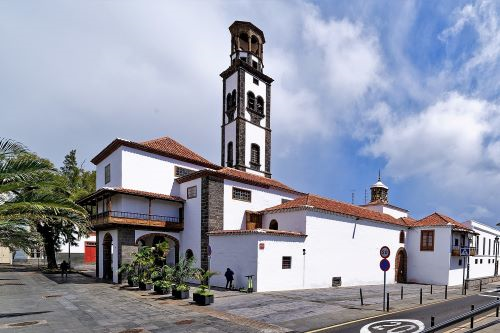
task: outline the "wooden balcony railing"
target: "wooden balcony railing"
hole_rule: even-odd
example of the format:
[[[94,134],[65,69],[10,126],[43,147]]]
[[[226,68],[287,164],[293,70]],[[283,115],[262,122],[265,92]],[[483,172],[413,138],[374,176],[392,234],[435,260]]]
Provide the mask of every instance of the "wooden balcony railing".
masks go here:
[[[461,256],[460,250],[461,248],[461,246],[452,246],[451,256]],[[470,256],[476,256],[477,252],[475,247],[470,247]]]
[[[92,216],[91,221],[94,226],[97,226],[107,224],[118,224],[131,225],[155,227],[165,228],[173,230],[183,230],[183,219],[176,217],[165,216],[140,213],[116,211],[107,211]]]

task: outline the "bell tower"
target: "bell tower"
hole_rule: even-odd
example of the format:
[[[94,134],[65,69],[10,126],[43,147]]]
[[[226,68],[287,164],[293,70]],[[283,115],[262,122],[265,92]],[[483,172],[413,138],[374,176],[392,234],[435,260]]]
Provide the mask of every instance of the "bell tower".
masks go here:
[[[264,32],[250,22],[236,21],[229,27],[231,38],[230,66],[220,74],[223,81],[223,92],[221,156],[221,166],[228,167],[271,178],[271,130],[270,126],[271,106],[271,84],[274,80],[263,73],[263,46],[265,42]]]
[[[378,181],[370,187],[371,191],[371,198],[370,203],[377,203],[388,204],[388,192],[389,188],[383,183],[382,184],[381,178],[380,169],[379,172]]]

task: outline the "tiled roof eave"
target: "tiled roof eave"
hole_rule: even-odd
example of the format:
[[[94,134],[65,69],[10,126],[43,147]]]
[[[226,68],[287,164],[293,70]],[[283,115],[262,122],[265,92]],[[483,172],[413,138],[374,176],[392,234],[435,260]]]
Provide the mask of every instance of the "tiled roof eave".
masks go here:
[[[212,170],[201,170],[182,177],[177,178],[176,182],[180,184],[189,181],[206,176],[213,176],[220,179],[226,179],[230,180],[267,189],[273,189],[293,194],[298,195],[303,195],[304,193],[294,190],[290,188],[276,186],[268,184],[259,183],[259,182],[223,173]]]
[[[213,231],[206,233],[210,236],[235,236],[258,235],[275,236],[288,237],[293,237],[306,238],[308,235],[301,233],[282,230],[276,230],[278,231],[266,229],[254,229],[252,230],[221,230]]]
[[[377,223],[381,223],[395,226],[410,227],[404,223],[398,223],[380,220],[373,219],[345,213],[336,212],[307,205],[304,205],[299,207],[282,208],[267,210],[265,210],[258,212],[263,214],[280,212],[295,211],[314,211],[328,214],[333,215],[342,216],[351,218],[360,219]]]
[[[93,158],[91,161],[95,166],[121,146],[137,149],[142,151],[179,160],[201,166],[213,169],[218,169],[222,168],[221,166],[214,164],[210,162],[201,161],[184,156],[174,154],[150,147],[140,143],[135,142],[117,138],[107,146]]]

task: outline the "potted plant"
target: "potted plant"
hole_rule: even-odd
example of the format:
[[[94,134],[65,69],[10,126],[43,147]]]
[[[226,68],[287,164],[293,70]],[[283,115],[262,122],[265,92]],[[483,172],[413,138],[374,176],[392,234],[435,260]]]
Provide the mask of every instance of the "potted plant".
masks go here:
[[[134,281],[133,276],[134,278],[135,269],[134,265],[127,263],[122,265],[121,265],[118,271],[119,274],[126,274],[128,284],[130,287],[134,287]]]
[[[192,267],[194,263],[194,257],[186,258],[182,257],[175,267],[175,269],[172,273],[172,280],[176,286],[172,291],[172,295],[176,298],[180,299],[184,299],[189,298],[189,287],[187,283],[187,280],[194,277],[195,269]]]
[[[196,291],[193,295],[193,300],[199,305],[208,305],[214,302],[214,294],[210,291],[210,287],[209,280],[212,276],[217,275],[217,273],[208,270],[204,271],[205,270],[199,269],[195,274],[196,279],[200,281],[200,285]]]
[[[170,293],[172,286],[172,282],[164,279],[160,280],[158,280],[154,282],[154,289],[158,294],[162,294],[164,295]]]

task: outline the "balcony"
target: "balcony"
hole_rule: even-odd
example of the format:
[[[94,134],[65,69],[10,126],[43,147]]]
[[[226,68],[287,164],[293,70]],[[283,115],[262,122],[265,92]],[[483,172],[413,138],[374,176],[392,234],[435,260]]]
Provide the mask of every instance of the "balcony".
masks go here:
[[[150,227],[167,229],[171,231],[183,231],[183,219],[178,217],[163,216],[129,212],[115,211],[108,211],[91,216],[91,220],[92,226],[96,227],[113,224],[138,226],[145,227]]]
[[[452,248],[451,255],[454,256],[460,256],[460,250],[461,246],[453,246]],[[476,256],[476,254],[477,252],[475,247],[470,247],[470,256]]]

